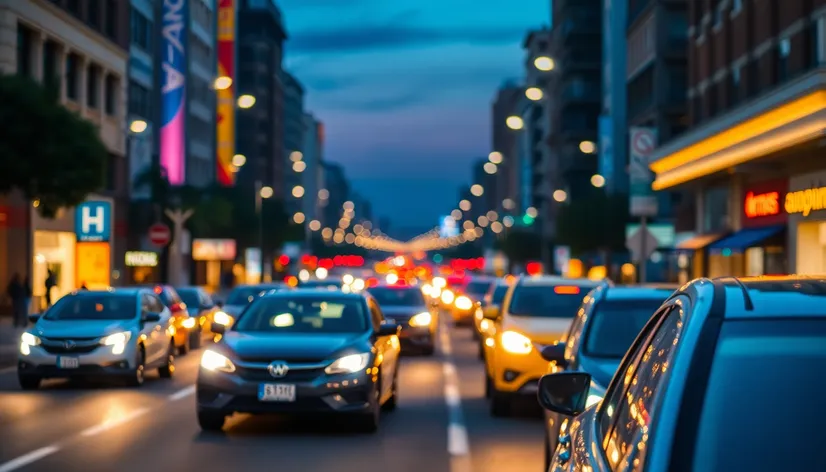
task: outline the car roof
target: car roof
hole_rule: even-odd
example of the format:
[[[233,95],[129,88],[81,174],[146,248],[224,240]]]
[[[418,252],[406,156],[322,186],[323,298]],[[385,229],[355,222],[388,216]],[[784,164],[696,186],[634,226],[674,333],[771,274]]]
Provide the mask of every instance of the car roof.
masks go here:
[[[394,285],[384,283],[386,284],[379,284],[372,287],[365,288],[368,290],[379,288],[391,289],[406,290],[404,289],[411,290],[421,290],[419,286],[415,285]]]
[[[276,291],[265,294],[260,298],[301,298],[330,297],[350,299],[364,299],[365,295],[361,293],[348,293],[341,291],[322,289],[312,289],[295,290],[291,291]]]
[[[519,285],[534,286],[545,286],[568,285],[573,285],[583,287],[597,287],[605,282],[600,281],[596,281],[585,278],[568,278],[559,276],[547,275],[541,275],[539,276],[520,276],[517,282]]]
[[[680,288],[676,286],[670,288],[651,286],[616,286],[604,287],[602,300],[658,300],[665,301],[674,292]]]
[[[778,276],[744,277],[740,278],[730,277],[714,279],[718,290],[725,290],[725,319],[784,318],[799,317],[811,318],[816,317],[826,317],[826,277],[791,275],[793,276]]]
[[[117,287],[119,288],[111,287],[106,289],[90,290],[76,290],[70,293],[72,295],[76,295],[80,296],[91,295],[112,294],[113,295],[129,295],[136,296],[141,293],[152,293],[152,291],[144,287],[136,286],[132,286],[130,287]]]
[[[286,286],[286,284],[280,283],[262,283],[260,284],[240,284],[235,286],[234,288],[260,288],[264,289],[273,288],[278,288]]]

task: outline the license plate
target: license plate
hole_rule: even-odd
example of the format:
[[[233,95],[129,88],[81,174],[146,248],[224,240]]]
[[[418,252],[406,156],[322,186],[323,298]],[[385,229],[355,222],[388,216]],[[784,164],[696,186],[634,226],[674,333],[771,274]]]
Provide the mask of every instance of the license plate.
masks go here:
[[[79,367],[79,359],[74,357],[58,357],[57,362],[58,367],[64,369],[75,369]]]
[[[258,395],[260,401],[279,402],[294,402],[296,398],[296,392],[295,385],[291,384],[260,384]]]

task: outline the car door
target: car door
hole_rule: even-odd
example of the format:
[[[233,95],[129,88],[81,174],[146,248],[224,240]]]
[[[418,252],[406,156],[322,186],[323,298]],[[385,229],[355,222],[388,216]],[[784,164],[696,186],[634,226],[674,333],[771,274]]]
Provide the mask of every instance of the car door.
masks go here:
[[[392,393],[392,382],[396,372],[398,361],[398,346],[393,344],[398,342],[395,336],[382,336],[377,338],[376,347],[382,359],[380,374],[381,374],[382,398],[385,398]],[[378,330],[381,325],[386,322],[385,318],[378,305],[375,301],[370,300],[369,305],[371,313],[371,320],[375,329]]]
[[[164,322],[148,322],[142,324],[141,333],[144,339],[144,346],[147,363],[154,363],[165,353],[161,350],[161,346],[165,345],[164,326]],[[143,316],[152,313],[158,313],[158,308],[155,303],[152,295],[145,293],[141,295],[141,315]]]

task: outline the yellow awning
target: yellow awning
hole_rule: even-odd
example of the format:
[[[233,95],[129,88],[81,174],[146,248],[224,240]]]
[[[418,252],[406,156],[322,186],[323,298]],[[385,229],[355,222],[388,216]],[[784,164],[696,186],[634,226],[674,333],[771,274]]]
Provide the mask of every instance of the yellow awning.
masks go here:
[[[697,250],[702,249],[714,242],[722,238],[725,235],[716,233],[714,234],[700,234],[676,244],[676,249],[687,250]]]

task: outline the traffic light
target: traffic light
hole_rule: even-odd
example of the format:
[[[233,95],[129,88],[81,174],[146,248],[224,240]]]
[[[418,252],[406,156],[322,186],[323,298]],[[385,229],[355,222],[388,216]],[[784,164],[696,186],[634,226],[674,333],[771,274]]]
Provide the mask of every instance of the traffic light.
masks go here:
[[[433,257],[433,262],[437,264],[441,263],[443,261],[443,257],[442,255],[437,253]]]
[[[526,214],[522,217],[522,221],[525,226],[531,226],[534,222],[535,218],[527,214]]]

